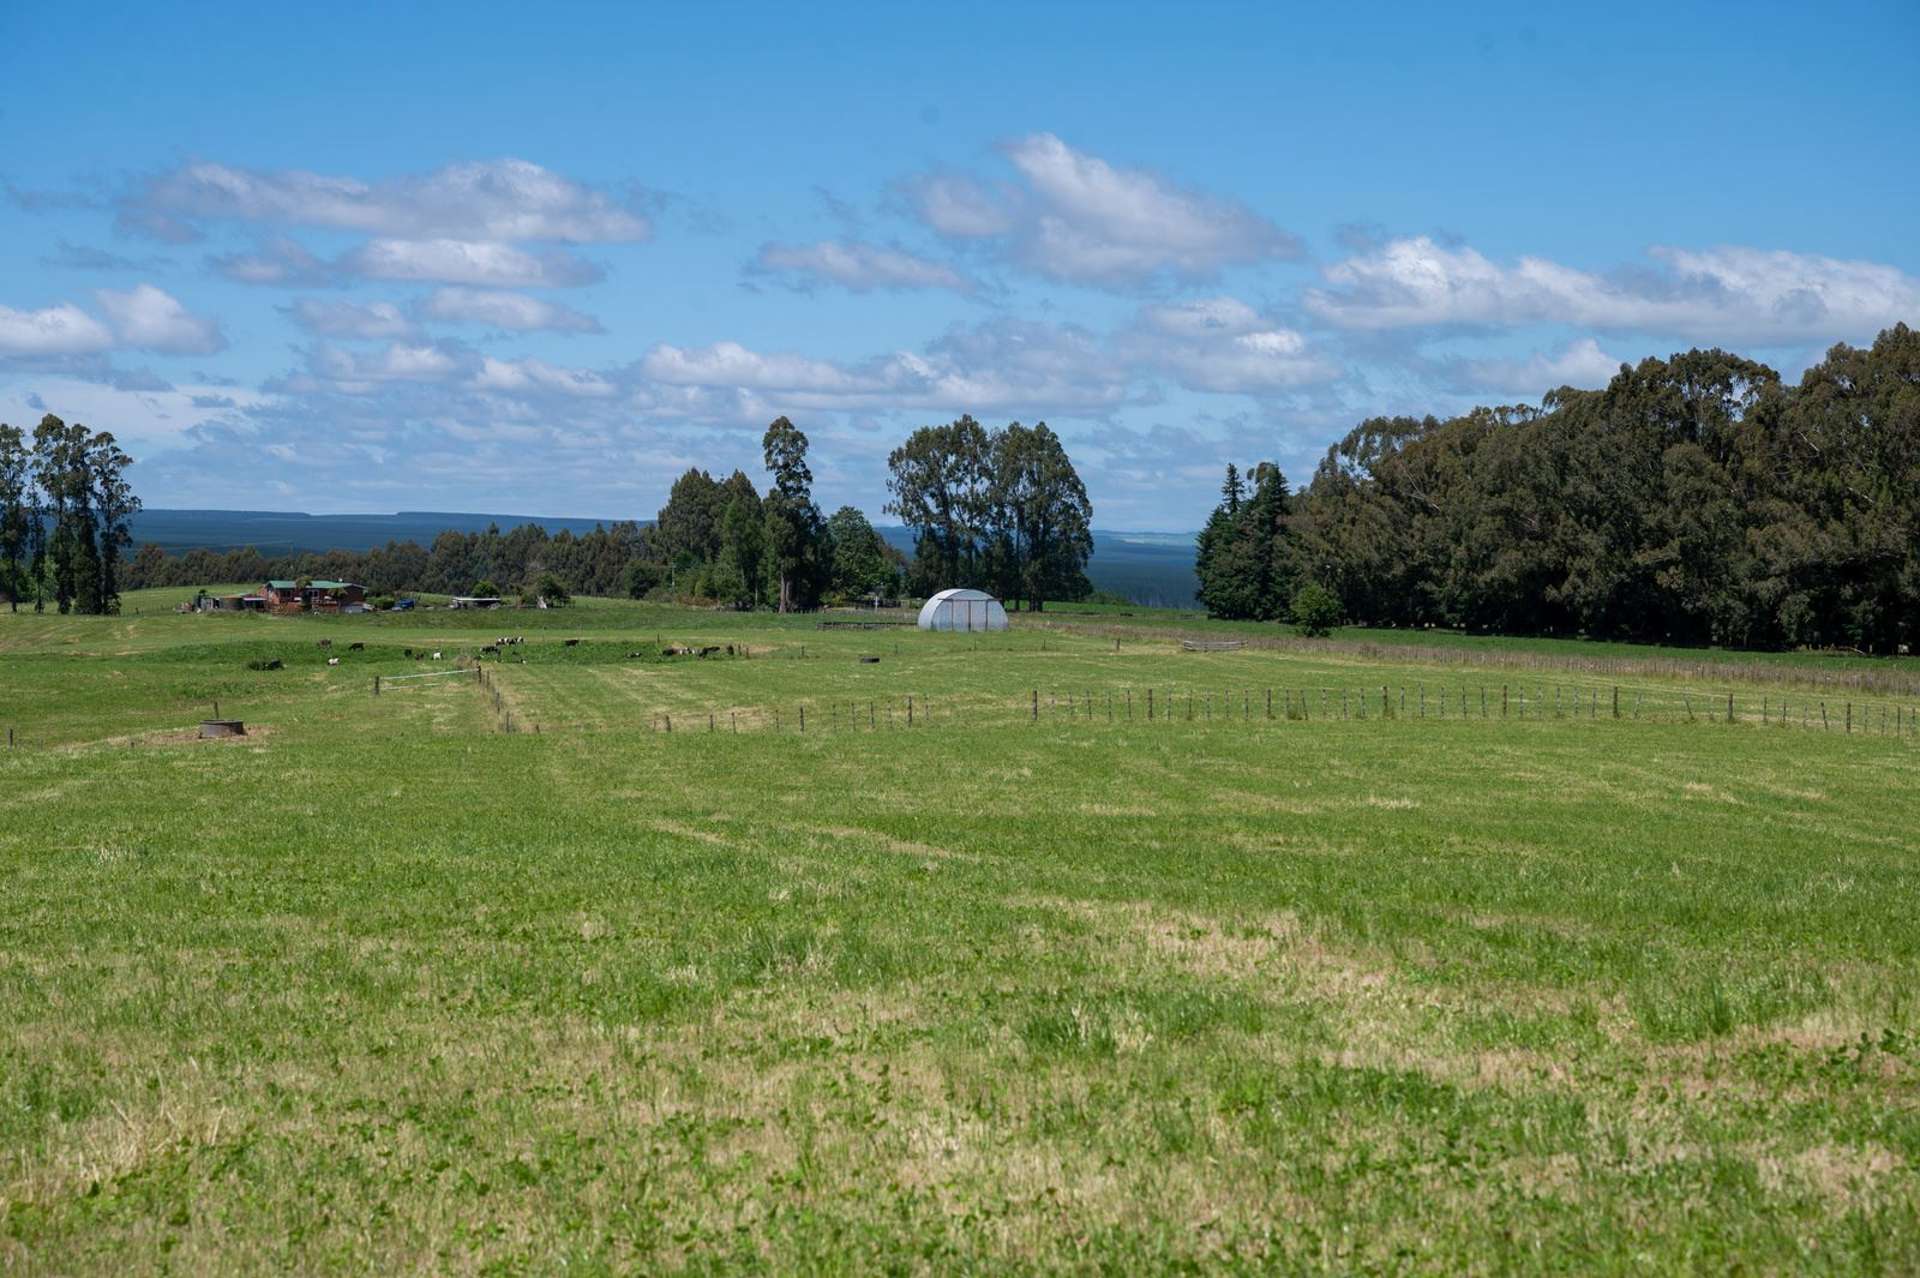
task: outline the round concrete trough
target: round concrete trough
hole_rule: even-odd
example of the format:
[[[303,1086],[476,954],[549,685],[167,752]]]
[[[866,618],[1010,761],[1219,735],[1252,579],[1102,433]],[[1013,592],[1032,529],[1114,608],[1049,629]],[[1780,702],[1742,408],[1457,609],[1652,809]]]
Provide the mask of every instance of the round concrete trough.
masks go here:
[[[199,734],[202,739],[226,738],[246,735],[243,721],[235,720],[217,719],[202,721]]]

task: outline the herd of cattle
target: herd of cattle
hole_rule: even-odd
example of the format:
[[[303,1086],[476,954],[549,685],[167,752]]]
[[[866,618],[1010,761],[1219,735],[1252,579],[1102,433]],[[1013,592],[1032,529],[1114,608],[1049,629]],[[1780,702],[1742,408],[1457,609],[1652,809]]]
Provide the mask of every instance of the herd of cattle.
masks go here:
[[[747,656],[746,646],[733,644],[697,646],[668,644],[660,647],[659,654],[666,657],[691,657],[703,659],[723,653],[728,656]],[[524,636],[503,636],[477,650],[480,657],[501,657],[505,648],[521,645],[526,642]],[[443,651],[407,648],[402,649],[405,658],[417,661],[443,659]],[[631,651],[625,654],[628,660],[646,659],[649,654],[642,651]],[[356,641],[347,645],[347,652],[361,652],[366,646],[364,642]],[[324,651],[333,647],[332,639],[322,638],[317,641],[317,646]],[[329,654],[325,664],[330,667],[341,666],[341,658]],[[256,668],[279,669],[281,663],[276,660],[270,666],[265,663],[249,663]],[[582,641],[576,637],[562,641],[567,648],[577,647]]]

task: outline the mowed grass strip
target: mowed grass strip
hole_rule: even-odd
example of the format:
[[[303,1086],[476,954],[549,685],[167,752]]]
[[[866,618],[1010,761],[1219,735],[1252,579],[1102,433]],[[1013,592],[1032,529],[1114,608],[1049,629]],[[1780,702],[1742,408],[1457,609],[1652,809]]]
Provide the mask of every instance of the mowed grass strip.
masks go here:
[[[1117,721],[941,722],[926,730],[653,733],[634,721],[660,705],[834,703],[893,678],[949,697],[1012,700],[1048,666],[1112,661],[1096,645],[968,658],[965,646],[912,643],[862,669],[852,640],[816,660],[602,661],[557,647],[495,672],[498,686],[585,730],[503,735],[485,689],[459,680],[371,696],[364,669],[303,669],[248,713],[270,730],[239,744],[110,741],[109,722],[229,676],[186,617],[164,679],[78,697],[65,746],[0,756],[0,1255],[20,1270],[533,1269],[1131,1270],[1169,1268],[1899,1271],[1920,1267],[1920,949],[1912,840],[1920,759],[1911,740],[1632,720]],[[1134,656],[1155,679],[1181,656]]]

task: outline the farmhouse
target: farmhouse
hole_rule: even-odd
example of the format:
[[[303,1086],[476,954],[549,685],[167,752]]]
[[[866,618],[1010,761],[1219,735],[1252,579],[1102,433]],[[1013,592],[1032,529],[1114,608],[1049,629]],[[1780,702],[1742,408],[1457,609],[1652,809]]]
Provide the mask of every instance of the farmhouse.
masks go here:
[[[992,631],[1007,630],[1009,622],[1004,607],[996,598],[982,591],[960,587],[939,592],[926,601],[918,616],[918,627],[925,630],[969,631]]]
[[[337,611],[349,605],[365,605],[366,589],[358,584],[334,580],[314,579],[302,584],[295,580],[276,579],[265,582],[264,594],[267,608],[276,612],[299,611]]]

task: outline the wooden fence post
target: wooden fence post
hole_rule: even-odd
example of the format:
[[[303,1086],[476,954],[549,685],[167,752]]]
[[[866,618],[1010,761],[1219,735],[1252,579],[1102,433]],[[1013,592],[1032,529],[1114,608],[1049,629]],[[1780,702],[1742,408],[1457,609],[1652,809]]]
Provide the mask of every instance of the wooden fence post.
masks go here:
[[[798,718],[799,732],[804,735],[805,729],[805,707],[803,702],[798,707]]]
[[[376,674],[373,678],[372,695],[378,697],[381,693],[381,677]]]
[[[1847,701],[1845,708],[1845,729],[1846,733],[1850,734],[1853,717],[1851,702]]]
[[[913,697],[910,693],[906,698],[907,712],[907,724],[910,729],[914,724],[914,702]]]
[[[1038,714],[1037,689],[1032,690],[1032,705],[1031,720],[1037,722]]]

